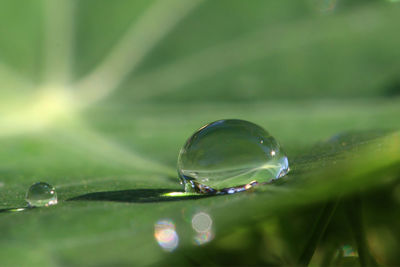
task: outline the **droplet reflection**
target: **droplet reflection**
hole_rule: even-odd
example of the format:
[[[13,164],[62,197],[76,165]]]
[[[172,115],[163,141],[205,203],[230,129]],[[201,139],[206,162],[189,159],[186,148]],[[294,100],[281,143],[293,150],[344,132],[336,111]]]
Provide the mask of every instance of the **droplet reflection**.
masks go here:
[[[214,233],[212,229],[212,226],[213,222],[209,214],[208,214],[204,212],[200,212],[196,214],[195,214],[192,219],[192,225],[193,229],[197,232],[194,238],[195,244],[200,245],[202,245],[211,241],[214,237]]]
[[[159,220],[155,225],[155,229],[154,236],[160,247],[166,251],[171,252],[177,248],[179,241],[178,235],[177,234],[175,230],[175,224],[170,220]]]

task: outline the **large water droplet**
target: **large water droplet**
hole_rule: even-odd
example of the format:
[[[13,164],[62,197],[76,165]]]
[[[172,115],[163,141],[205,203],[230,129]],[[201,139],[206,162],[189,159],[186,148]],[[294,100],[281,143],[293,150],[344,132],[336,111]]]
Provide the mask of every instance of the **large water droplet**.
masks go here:
[[[233,193],[246,190],[259,183],[265,183],[283,176],[288,172],[289,168],[288,159],[278,143],[269,133],[259,126],[248,121],[231,119],[229,120],[221,120],[205,125],[197,131],[189,138],[180,152],[178,160],[178,170],[180,178],[184,185],[186,192],[215,193]]]
[[[26,196],[26,200],[31,207],[40,207],[53,205],[57,204],[57,195],[54,187],[47,183],[41,182],[40,182],[33,184],[28,190]]]

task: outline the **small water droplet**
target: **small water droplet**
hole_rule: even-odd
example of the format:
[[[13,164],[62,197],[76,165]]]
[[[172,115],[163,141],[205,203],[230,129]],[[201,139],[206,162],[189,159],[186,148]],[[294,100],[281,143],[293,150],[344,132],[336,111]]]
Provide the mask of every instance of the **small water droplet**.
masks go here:
[[[53,205],[57,204],[57,194],[54,187],[51,185],[47,183],[41,182],[40,182],[33,184],[28,190],[26,196],[26,200],[28,203],[30,207],[40,207]]]
[[[226,193],[230,194],[246,190],[257,184],[269,182],[272,180],[277,179],[287,174],[289,167],[288,159],[278,143],[269,133],[259,126],[248,121],[231,119],[229,120],[220,120],[206,125],[202,127],[189,138],[181,150],[178,159],[178,170],[180,178],[184,185],[186,192],[213,193]]]

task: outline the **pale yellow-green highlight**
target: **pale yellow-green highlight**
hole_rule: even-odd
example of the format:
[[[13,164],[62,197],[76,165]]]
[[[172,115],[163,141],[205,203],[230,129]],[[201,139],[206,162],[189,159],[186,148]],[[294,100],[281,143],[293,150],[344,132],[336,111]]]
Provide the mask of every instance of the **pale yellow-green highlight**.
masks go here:
[[[179,197],[196,196],[204,196],[204,194],[197,193],[185,192],[167,192],[169,193],[165,193],[160,196],[169,197]]]
[[[0,126],[2,130],[0,133],[0,137],[36,132],[44,129],[60,118],[72,118],[76,111],[75,103],[72,96],[67,88],[56,86],[47,86],[34,91],[37,92],[19,101],[20,102],[6,103],[0,111]]]

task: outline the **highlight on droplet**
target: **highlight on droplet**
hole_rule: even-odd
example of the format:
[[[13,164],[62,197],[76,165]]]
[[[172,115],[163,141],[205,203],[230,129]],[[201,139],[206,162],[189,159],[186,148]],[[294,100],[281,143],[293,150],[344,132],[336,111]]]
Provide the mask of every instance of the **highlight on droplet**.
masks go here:
[[[157,242],[164,251],[170,252],[174,251],[177,247],[179,243],[179,239],[178,235],[176,231],[175,225],[172,220],[166,219],[162,220],[157,221],[155,224],[154,236]]]

